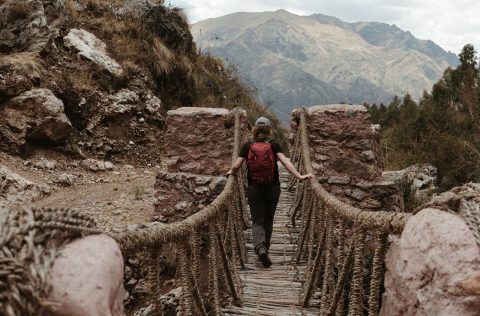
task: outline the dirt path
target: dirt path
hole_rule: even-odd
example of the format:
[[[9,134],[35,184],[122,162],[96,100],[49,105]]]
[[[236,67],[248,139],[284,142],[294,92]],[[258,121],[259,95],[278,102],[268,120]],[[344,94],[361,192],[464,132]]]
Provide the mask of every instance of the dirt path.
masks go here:
[[[34,158],[27,160],[2,154],[0,158],[0,163],[30,181],[47,189],[46,197],[34,202],[34,206],[46,207],[77,208],[94,217],[100,227],[108,231],[123,229],[131,225],[151,222],[154,216],[154,205],[156,200],[154,186],[158,167],[137,168],[127,165],[115,165],[112,170],[95,172],[90,171],[80,166],[79,161],[67,160],[59,156],[48,156],[48,160],[55,163],[55,168],[51,169],[37,167],[40,158]],[[67,185],[57,182],[62,175],[68,175],[73,179],[72,183]]]
[[[153,187],[155,182],[155,175],[152,171],[144,170],[139,170],[139,174],[129,177],[108,174],[103,176],[100,183],[86,184],[82,184],[56,191],[46,198],[34,203],[37,206],[72,208],[81,209],[96,219],[98,225],[108,231],[114,229],[121,228],[130,225],[150,222],[154,214],[153,208],[155,199]],[[142,173],[145,171],[149,172],[146,174]]]

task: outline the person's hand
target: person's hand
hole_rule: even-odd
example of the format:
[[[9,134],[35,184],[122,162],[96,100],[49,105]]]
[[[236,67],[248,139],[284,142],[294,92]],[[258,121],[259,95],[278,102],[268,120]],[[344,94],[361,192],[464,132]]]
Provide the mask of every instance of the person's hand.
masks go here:
[[[230,169],[226,174],[227,177],[234,174],[232,169]]]
[[[307,173],[309,174],[302,175],[298,178],[301,180],[310,179],[314,177],[315,176],[311,173]]]

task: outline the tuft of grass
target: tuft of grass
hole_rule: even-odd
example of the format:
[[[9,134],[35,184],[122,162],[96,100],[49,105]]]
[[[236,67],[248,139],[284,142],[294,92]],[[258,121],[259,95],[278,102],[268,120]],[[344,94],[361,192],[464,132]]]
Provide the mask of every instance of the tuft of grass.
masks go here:
[[[133,192],[134,198],[136,200],[142,200],[142,199],[146,193],[146,191],[144,187],[136,187]]]
[[[22,20],[26,18],[30,15],[31,9],[29,5],[27,3],[23,2],[17,2],[10,7],[9,15],[8,16],[8,20],[10,23],[15,21],[18,20]]]
[[[74,1],[72,0],[67,0],[65,5],[66,9],[70,14],[73,19],[76,19],[78,15],[78,13],[75,7]]]
[[[159,37],[155,36],[152,41],[152,54],[154,58],[153,62],[153,66],[154,70],[156,76],[167,75],[171,73],[173,65],[172,62],[175,56],[173,52],[165,45]]]
[[[0,55],[0,69],[7,67],[17,73],[26,75],[33,78],[38,78],[42,79],[46,73],[46,71],[39,56],[37,52],[23,52],[19,53],[6,55]]]

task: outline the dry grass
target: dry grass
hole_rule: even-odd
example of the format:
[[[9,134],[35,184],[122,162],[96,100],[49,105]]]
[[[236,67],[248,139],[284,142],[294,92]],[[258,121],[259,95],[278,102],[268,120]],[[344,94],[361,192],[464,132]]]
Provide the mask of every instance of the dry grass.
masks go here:
[[[171,73],[173,65],[172,62],[175,57],[174,53],[166,46],[164,44],[161,39],[155,36],[152,41],[152,54],[154,58],[153,62],[155,75],[159,76],[162,75],[167,75]]]
[[[168,105],[164,110],[181,106],[210,106],[228,108],[241,107],[247,110],[250,119],[254,120],[258,115],[265,115],[269,110],[255,100],[256,90],[244,83],[234,67],[226,67],[221,59],[213,56],[196,51],[195,45],[189,42],[189,37],[182,34],[171,33],[167,25],[189,32],[189,24],[185,13],[179,8],[165,8],[165,16],[158,16],[159,25],[150,25],[141,20],[132,17],[126,18],[117,18],[108,7],[113,3],[118,4],[118,0],[80,0],[91,10],[79,11],[74,23],[80,25],[107,43],[111,56],[121,63],[127,73],[133,76],[147,70],[153,77],[157,95]],[[75,86],[89,87],[96,82],[85,74],[69,78]],[[278,134],[284,134],[277,119],[271,115],[266,115],[271,117],[278,130]],[[156,3],[164,3],[160,0]]]
[[[73,19],[76,19],[78,15],[77,11],[75,7],[73,0],[67,0],[65,6],[66,9],[70,14]]]
[[[34,77],[43,78],[46,72],[40,59],[38,53],[30,52],[23,52],[21,53],[12,54],[6,55],[0,55],[0,68],[7,67],[17,73],[25,75],[30,77]]]
[[[62,73],[61,78],[63,83],[67,86],[74,90],[81,91],[94,91],[98,89],[98,84],[92,76],[93,72],[88,69],[88,67],[82,71],[78,71],[74,72],[66,70]]]
[[[146,193],[146,191],[144,187],[136,187],[133,191],[133,195],[135,200],[142,200]]]

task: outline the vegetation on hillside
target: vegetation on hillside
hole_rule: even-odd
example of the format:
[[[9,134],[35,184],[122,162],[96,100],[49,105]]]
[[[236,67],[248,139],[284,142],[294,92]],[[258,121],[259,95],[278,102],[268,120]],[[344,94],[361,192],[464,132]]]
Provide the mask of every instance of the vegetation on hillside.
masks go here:
[[[120,62],[129,75],[134,76],[140,71],[139,66],[151,74],[156,85],[155,91],[162,101],[163,112],[183,106],[206,107],[218,107],[230,109],[240,107],[246,110],[251,124],[260,114],[269,117],[272,121],[276,136],[282,143],[286,144],[286,133],[276,115],[256,100],[256,89],[250,86],[243,81],[234,65],[225,66],[221,59],[197,49],[190,31],[190,27],[185,14],[180,8],[160,5],[151,10],[140,19],[131,17],[117,18],[111,8],[117,1],[113,0],[103,1],[84,0],[87,4],[87,9],[80,14],[72,9],[72,24],[76,25],[80,24],[84,27],[112,45],[112,54],[116,60]],[[156,3],[163,4],[163,0]]]
[[[389,105],[367,105],[370,111],[373,123],[379,123],[382,127],[382,138],[387,169],[399,169],[415,163],[430,163],[438,168],[439,184],[443,190],[459,184],[471,181],[480,182],[480,70],[477,53],[472,45],[468,44],[464,46],[459,56],[460,64],[456,69],[448,68],[444,71],[443,77],[434,85],[431,93],[424,92],[423,97],[416,103],[408,93],[403,99],[395,97]]]

